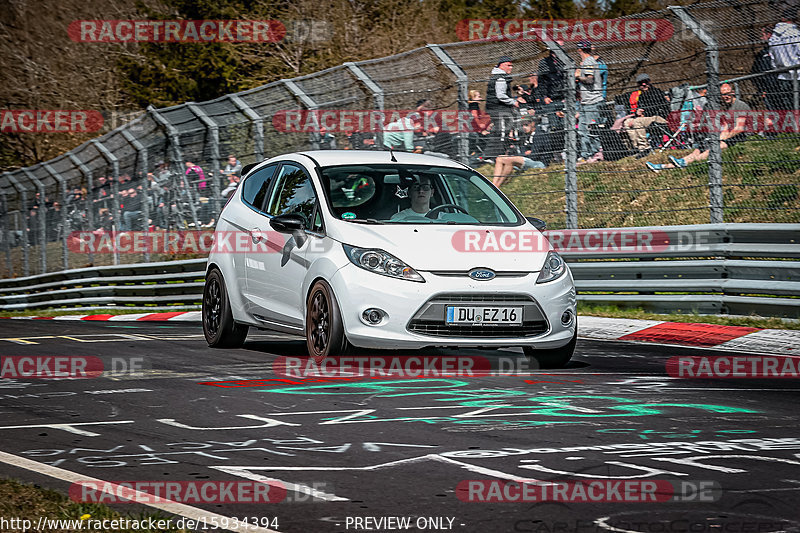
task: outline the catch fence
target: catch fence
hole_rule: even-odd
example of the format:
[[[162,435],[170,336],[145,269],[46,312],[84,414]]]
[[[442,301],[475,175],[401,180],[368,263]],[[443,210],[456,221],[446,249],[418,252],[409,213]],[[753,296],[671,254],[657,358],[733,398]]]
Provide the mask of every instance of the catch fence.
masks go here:
[[[68,236],[75,231],[111,232],[197,229],[213,225],[235,180],[224,171],[230,153],[246,164],[286,152],[325,147],[381,149],[383,132],[288,132],[275,117],[288,110],[414,110],[422,99],[434,110],[467,110],[472,89],[485,97],[489,75],[502,55],[514,60],[514,81],[524,85],[551,60],[560,67],[558,99],[534,110],[534,134],[546,139],[534,156],[547,161],[544,168],[519,172],[501,188],[526,214],[546,219],[550,228],[591,228],[734,222],[800,222],[800,136],[797,131],[752,131],[745,141],[721,150],[718,131],[690,132],[683,118],[704,86],[709,90],[703,100],[706,112],[721,109],[720,84],[729,81],[737,98],[759,111],[780,105],[798,111],[797,69],[751,68],[767,45],[761,30],[773,30],[782,18],[780,5],[744,0],[715,0],[624,18],[668,22],[674,31],[665,40],[595,42],[596,51],[608,67],[607,93],[598,120],[588,131],[602,144],[603,161],[583,163],[576,114],[580,109],[573,72],[580,60],[576,42],[544,40],[467,41],[422,47],[389,57],[352,63],[200,103],[188,103],[164,109],[150,108],[130,122],[52,160],[0,175],[0,277],[25,276],[81,267],[169,260],[164,254],[77,254],[68,247]],[[632,126],[618,120],[629,112],[630,94],[640,89],[635,79],[647,73],[654,89],[671,94],[669,123],[647,126],[645,138],[650,155],[641,159],[629,156]],[[462,131],[415,138],[415,145],[468,163],[490,177],[495,171],[482,133]],[[680,169],[649,170],[645,163],[666,164],[669,156],[683,156],[698,147],[710,149],[709,157]],[[518,124],[517,138],[524,137],[524,127]]]

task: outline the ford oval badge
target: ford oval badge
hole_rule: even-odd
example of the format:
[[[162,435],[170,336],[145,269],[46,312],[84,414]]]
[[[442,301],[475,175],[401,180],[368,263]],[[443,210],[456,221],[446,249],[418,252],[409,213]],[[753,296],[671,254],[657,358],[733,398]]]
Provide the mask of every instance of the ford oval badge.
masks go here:
[[[492,279],[496,277],[495,272],[491,270],[482,268],[477,268],[469,271],[469,277],[475,280],[483,281],[487,281]]]

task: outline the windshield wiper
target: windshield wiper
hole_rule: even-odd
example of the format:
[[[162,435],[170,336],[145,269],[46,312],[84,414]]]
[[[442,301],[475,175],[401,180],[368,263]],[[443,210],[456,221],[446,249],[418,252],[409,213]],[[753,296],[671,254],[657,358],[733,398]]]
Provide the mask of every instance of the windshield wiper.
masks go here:
[[[349,221],[358,223],[369,224],[378,224],[382,225],[386,223],[373,218],[364,219],[360,219],[356,218],[357,219],[349,219]]]

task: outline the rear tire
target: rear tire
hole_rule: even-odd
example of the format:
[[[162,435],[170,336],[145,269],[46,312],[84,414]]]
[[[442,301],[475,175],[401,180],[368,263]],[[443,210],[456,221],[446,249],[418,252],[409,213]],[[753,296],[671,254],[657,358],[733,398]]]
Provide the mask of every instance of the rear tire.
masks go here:
[[[214,268],[207,276],[203,294],[202,309],[202,317],[204,336],[210,348],[239,348],[244,344],[249,328],[248,326],[235,323],[232,314],[225,284],[221,272]]]
[[[346,337],[339,307],[331,287],[324,280],[319,280],[313,286],[310,292],[306,304],[306,343],[309,356],[319,365],[326,357],[342,355],[350,351],[352,347]]]
[[[568,364],[574,353],[577,341],[577,323],[575,333],[569,343],[562,347],[550,349],[538,349],[530,347],[523,347],[523,350],[532,368],[547,369],[551,369],[562,368]]]

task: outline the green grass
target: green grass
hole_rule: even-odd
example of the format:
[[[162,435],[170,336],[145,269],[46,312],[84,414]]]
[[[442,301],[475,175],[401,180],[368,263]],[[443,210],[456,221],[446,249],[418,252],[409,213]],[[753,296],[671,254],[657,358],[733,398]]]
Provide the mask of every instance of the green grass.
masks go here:
[[[578,215],[580,228],[677,225],[709,223],[708,165],[704,162],[696,163],[683,170],[667,170],[656,174],[646,169],[644,161],[629,157],[613,162],[600,162],[578,167]],[[800,150],[798,138],[785,135],[773,140],[753,140],[722,151],[724,210],[725,222],[800,222]],[[565,227],[564,202],[564,174],[563,162],[538,171],[517,174],[501,188],[526,215],[539,216],[547,221],[550,228],[559,229]],[[667,163],[669,155],[684,156],[689,150],[668,150],[662,153],[655,153],[645,159],[655,163]],[[493,172],[493,166],[485,165],[477,170],[489,177]]]
[[[578,302],[578,314],[582,316],[590,316],[657,320],[673,322],[681,322],[715,324],[752,327],[768,329],[800,330],[800,320],[786,320],[778,318],[767,318],[754,315],[750,316],[716,315],[682,314],[658,314],[646,311],[640,308],[621,309],[615,306],[600,305]]]
[[[46,529],[36,530],[36,525],[41,516],[53,519],[74,520],[86,519],[97,520],[112,520],[121,518],[141,521],[150,518],[154,520],[169,520],[170,516],[159,512],[126,514],[121,514],[107,506],[99,504],[74,502],[59,492],[42,488],[36,485],[26,484],[10,479],[0,479],[0,515],[7,520],[14,518],[31,520],[34,528],[30,530],[39,533],[60,533],[65,530]],[[155,533],[159,531],[182,532],[186,530],[170,529],[143,529],[104,529],[102,533],[119,532]],[[86,528],[79,530],[88,532],[100,530]],[[4,531],[22,531],[22,528],[3,530]],[[173,518],[173,524],[177,519]]]
[[[0,317],[14,317],[35,316],[42,317],[72,315],[86,315],[109,314],[115,315],[134,314],[149,312],[156,313],[161,312],[184,311],[193,311],[198,310],[198,307],[181,304],[172,306],[154,305],[152,309],[139,307],[135,309],[128,309],[124,307],[110,307],[99,309],[56,309],[50,308],[38,310],[12,311],[0,311]]]

